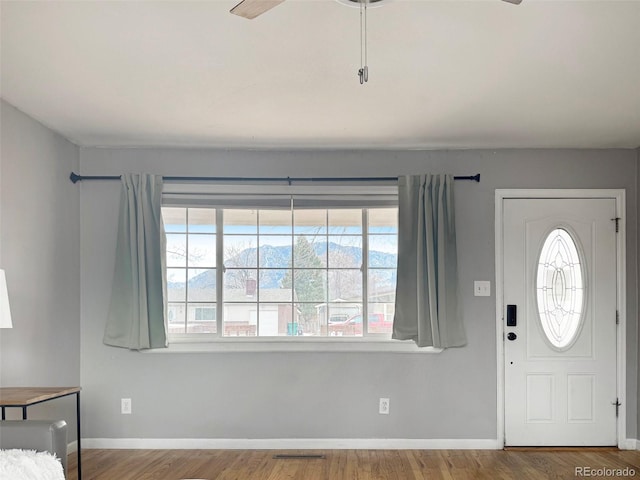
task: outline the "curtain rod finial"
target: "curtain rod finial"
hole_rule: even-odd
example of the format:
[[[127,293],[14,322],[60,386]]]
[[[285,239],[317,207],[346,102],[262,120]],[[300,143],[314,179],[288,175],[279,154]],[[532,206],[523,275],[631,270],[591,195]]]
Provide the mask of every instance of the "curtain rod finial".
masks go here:
[[[72,183],[74,183],[74,184],[83,179],[82,178],[82,177],[74,172],[71,172],[70,176],[69,177]]]

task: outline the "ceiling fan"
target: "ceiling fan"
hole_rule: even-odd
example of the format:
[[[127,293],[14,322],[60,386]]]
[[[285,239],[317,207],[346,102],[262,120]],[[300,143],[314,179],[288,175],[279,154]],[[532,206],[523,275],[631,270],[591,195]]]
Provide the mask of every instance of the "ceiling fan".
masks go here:
[[[367,6],[378,3],[382,4],[383,0],[338,0],[348,5],[351,3],[360,6],[360,68],[358,71],[359,80],[361,85],[368,82],[369,74],[369,68],[367,64]],[[278,5],[285,0],[243,0],[230,10],[231,13],[249,19],[253,19]],[[512,4],[520,4],[523,0],[502,0]]]
[[[253,19],[278,5],[285,0],[243,0],[229,11],[236,15],[249,19]],[[523,0],[503,0],[503,1],[514,4],[520,4]],[[369,0],[368,3],[372,5],[382,0]],[[348,0],[357,4],[361,3],[361,0]]]

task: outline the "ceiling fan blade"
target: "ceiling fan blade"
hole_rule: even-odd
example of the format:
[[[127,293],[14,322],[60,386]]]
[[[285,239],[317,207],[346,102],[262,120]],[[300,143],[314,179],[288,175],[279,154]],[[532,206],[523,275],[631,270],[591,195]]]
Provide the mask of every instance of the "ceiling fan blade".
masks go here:
[[[231,13],[249,19],[253,19],[283,2],[285,0],[243,0],[230,10]]]
[[[518,5],[521,4],[522,0],[503,0],[503,1],[514,4]]]

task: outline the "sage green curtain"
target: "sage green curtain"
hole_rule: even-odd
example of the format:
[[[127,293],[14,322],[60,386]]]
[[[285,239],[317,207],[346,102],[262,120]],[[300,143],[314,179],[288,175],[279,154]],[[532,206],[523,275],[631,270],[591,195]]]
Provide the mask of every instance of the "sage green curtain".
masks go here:
[[[105,344],[135,350],[167,347],[165,312],[166,282],[165,275],[165,236],[161,213],[162,177],[148,174],[127,174],[122,176],[119,220],[114,274],[109,312],[103,340]]]
[[[392,338],[402,340],[413,340],[420,347],[432,346],[442,348],[462,346],[466,343],[461,307],[459,303],[453,185],[453,175],[438,175],[427,174],[399,177],[398,263],[395,312]]]

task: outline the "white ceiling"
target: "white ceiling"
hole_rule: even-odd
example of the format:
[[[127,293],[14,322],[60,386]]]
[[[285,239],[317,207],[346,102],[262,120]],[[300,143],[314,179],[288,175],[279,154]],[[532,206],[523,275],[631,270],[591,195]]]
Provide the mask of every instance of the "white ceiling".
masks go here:
[[[237,148],[440,148],[573,147],[598,148],[640,146],[640,1],[560,1],[524,0],[520,7],[497,0],[440,1],[396,0],[368,12],[369,83],[359,85],[359,11],[332,0],[289,0],[252,21],[228,13],[235,1],[209,1],[1,1],[1,94],[5,100],[78,144],[93,146],[203,146]]]

